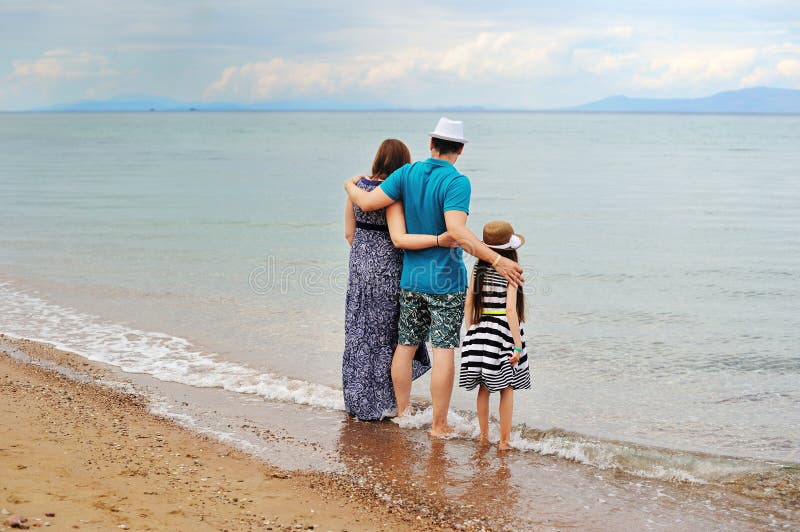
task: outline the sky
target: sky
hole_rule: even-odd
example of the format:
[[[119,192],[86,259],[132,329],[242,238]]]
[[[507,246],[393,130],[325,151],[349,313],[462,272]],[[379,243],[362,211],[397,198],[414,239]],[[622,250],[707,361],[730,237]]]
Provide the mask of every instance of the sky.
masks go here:
[[[186,101],[263,102],[305,102],[322,107],[348,105],[403,107],[442,107],[467,106],[544,109],[576,105],[617,94],[635,97],[698,97],[755,85],[800,89],[800,0],[590,1],[470,1],[404,0],[400,2],[235,0],[211,2],[199,0],[0,0],[0,110],[21,110],[62,103],[146,95]]]

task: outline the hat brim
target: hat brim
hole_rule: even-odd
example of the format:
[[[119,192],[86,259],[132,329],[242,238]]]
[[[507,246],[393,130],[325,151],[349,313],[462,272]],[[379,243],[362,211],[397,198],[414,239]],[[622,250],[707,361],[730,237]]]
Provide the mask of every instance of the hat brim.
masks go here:
[[[458,138],[446,136],[432,131],[429,135],[430,137],[448,141],[464,144],[468,143],[468,140],[462,138]]]
[[[499,245],[493,245],[483,242],[489,247],[496,250],[500,249],[501,250],[507,250],[511,249],[515,250],[521,248],[525,243],[525,239],[523,235],[514,233],[512,236],[516,236],[520,241],[519,245],[515,247],[510,247],[508,243]]]

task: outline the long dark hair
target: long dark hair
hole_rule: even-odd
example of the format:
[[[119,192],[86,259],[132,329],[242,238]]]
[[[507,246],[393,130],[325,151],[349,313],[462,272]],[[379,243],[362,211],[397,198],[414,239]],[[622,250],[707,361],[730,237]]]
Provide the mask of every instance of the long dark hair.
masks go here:
[[[475,273],[473,277],[472,296],[472,323],[479,323],[482,317],[483,310],[482,289],[483,281],[487,272],[493,268],[487,261],[479,260],[475,266]],[[520,322],[524,322],[524,313],[525,309],[524,298],[524,294],[522,286],[517,286],[517,293],[516,310]],[[496,250],[502,256],[518,263],[518,258],[517,251],[513,249]],[[513,288],[509,284],[509,290]]]
[[[372,173],[371,178],[379,181],[383,180],[400,167],[411,162],[411,158],[409,149],[402,141],[395,139],[386,139],[381,143],[376,154],[372,167]]]

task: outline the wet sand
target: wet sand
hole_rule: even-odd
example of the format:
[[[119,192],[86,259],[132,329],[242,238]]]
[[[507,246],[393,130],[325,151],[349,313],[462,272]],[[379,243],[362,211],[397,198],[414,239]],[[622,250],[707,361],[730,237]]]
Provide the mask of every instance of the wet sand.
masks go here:
[[[23,525],[35,528],[48,526],[59,529],[204,530],[286,530],[293,529],[336,530],[407,530],[434,527],[410,514],[389,510],[377,500],[326,475],[283,471],[256,460],[232,448],[176,426],[173,422],[150,414],[141,397],[113,390],[93,382],[104,377],[104,371],[74,356],[38,343],[5,339],[33,358],[57,363],[91,379],[80,382],[38,365],[20,363],[7,356],[0,356],[0,508],[0,530],[8,528],[13,515],[28,518]]]
[[[435,440],[424,430],[404,429],[391,422],[363,423],[349,418],[342,412],[288,403],[264,401],[211,388],[197,388],[120,372],[42,343],[0,336],[0,375],[0,431],[0,505],[36,524],[48,521],[61,527],[104,528],[124,524],[132,529],[226,530],[314,528],[318,530],[560,530],[572,528],[600,530],[633,529],[739,530],[792,528],[800,521],[798,492],[784,484],[787,477],[744,480],[734,485],[685,483],[647,479],[529,452],[501,452],[468,439]],[[184,411],[217,434],[230,434],[253,444],[249,455],[150,413],[143,396],[150,387],[167,396],[177,412]]]

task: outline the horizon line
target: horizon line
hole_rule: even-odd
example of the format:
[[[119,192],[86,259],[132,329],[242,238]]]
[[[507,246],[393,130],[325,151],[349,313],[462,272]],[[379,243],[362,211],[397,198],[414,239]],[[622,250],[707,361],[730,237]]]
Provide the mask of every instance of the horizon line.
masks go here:
[[[392,112],[450,112],[473,113],[529,113],[552,114],[628,114],[719,115],[754,115],[777,116],[799,116],[800,112],[788,111],[715,111],[647,110],[599,110],[566,108],[560,109],[512,108],[359,108],[355,109],[341,108],[299,108],[229,109],[167,108],[165,109],[40,109],[6,110],[0,109],[0,114],[92,114],[163,113],[278,113],[321,112],[349,113]]]
[[[800,89],[759,86],[722,91],[707,96],[674,98],[630,97],[623,94],[617,94],[589,102],[555,107],[538,107],[520,106],[506,107],[494,105],[453,105],[409,106],[381,103],[363,104],[343,102],[262,101],[258,102],[202,101],[184,101],[149,95],[123,95],[101,100],[83,100],[22,109],[0,109],[4,113],[81,112],[87,113],[110,112],[294,112],[300,111],[321,112],[532,112],[548,113],[577,112],[645,113],[756,114],[799,114],[794,109],[787,111],[765,111],[756,109],[761,105],[753,105],[754,109],[748,111],[746,104],[739,109],[724,110],[682,109],[608,109],[609,102],[617,100],[643,104],[665,103],[679,106],[692,102],[698,103],[728,94],[757,91],[780,91],[800,94]],[[606,109],[590,107],[606,104]],[[788,106],[796,109],[797,105]]]

